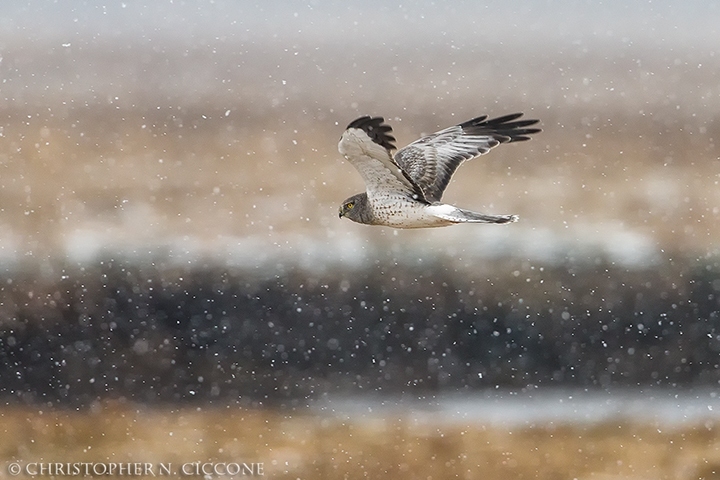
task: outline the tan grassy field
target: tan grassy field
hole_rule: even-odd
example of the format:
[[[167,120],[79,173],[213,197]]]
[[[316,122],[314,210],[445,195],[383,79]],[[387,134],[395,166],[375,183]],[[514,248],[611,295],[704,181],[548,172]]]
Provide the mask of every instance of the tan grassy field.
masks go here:
[[[77,412],[38,408],[4,407],[0,414],[0,460],[4,464],[0,477],[6,475],[6,465],[12,462],[128,462],[171,463],[175,471],[186,462],[262,462],[267,477],[285,479],[342,479],[381,478],[438,480],[454,478],[473,479],[666,479],[689,480],[720,478],[720,432],[714,423],[661,428],[657,425],[627,422],[580,425],[550,424],[506,429],[481,424],[454,424],[442,426],[411,420],[410,415],[361,420],[347,420],[310,414],[229,408],[202,408],[153,409],[137,405],[109,404],[89,411]]]
[[[15,258],[72,253],[84,248],[139,251],[164,245],[203,251],[221,251],[241,239],[279,246],[302,239],[332,248],[337,236],[382,243],[385,231],[362,228],[337,220],[336,207],[346,197],[363,189],[358,174],[335,153],[340,126],[315,122],[301,131],[267,131],[268,123],[249,126],[235,120],[214,119],[196,128],[162,126],[154,130],[142,127],[149,121],[139,113],[114,114],[79,131],[66,129],[68,120],[40,122],[38,127],[7,125],[0,140],[1,200],[2,245],[5,254]],[[559,127],[551,114],[529,114],[542,118],[544,131],[530,142],[501,148],[485,158],[464,166],[445,196],[449,202],[483,211],[520,214],[522,222],[507,229],[444,229],[425,233],[421,238],[441,246],[451,239],[465,249],[467,240],[488,234],[532,244],[544,240],[581,244],[621,232],[642,237],[654,251],[715,252],[720,234],[720,192],[717,173],[720,166],[716,149],[696,141],[682,146],[682,157],[669,161],[643,135],[629,136],[608,128],[580,145],[578,127]],[[416,138],[420,130],[409,121],[395,125],[402,143]],[[407,242],[419,241],[415,232],[399,232]],[[670,131],[671,142],[684,143],[683,134]],[[84,122],[93,124],[92,114]]]
[[[142,45],[93,44],[69,48],[7,45],[1,67],[8,69],[0,141],[0,247],[7,258],[50,255],[91,256],[99,250],[139,252],[168,245],[179,250],[223,252],[235,245],[274,245],[274,252],[301,241],[331,250],[341,240],[381,243],[386,233],[381,229],[365,229],[337,220],[337,204],[363,188],[359,175],[337,153],[336,144],[344,125],[360,114],[385,115],[402,146],[418,136],[483,113],[499,115],[518,110],[541,120],[543,132],[525,144],[504,146],[462,168],[447,191],[447,201],[478,210],[519,214],[523,221],[509,229],[444,229],[423,234],[422,242],[440,246],[451,241],[471,251],[479,237],[492,244],[515,238],[527,250],[557,242],[581,245],[603,238],[620,245],[627,234],[641,239],[644,251],[715,253],[720,232],[720,151],[715,78],[720,68],[716,56],[689,48],[674,54],[641,46],[613,51],[600,43],[589,49],[564,45],[558,50],[519,50],[506,46],[483,50],[479,64],[474,49],[426,51],[434,66],[425,70],[412,61],[416,54],[399,45],[394,51],[359,51],[349,60],[341,47],[297,45],[297,56],[280,43],[257,45],[218,44],[211,58],[197,45],[164,46],[160,52]],[[413,233],[403,232],[392,243],[413,244],[419,241]],[[400,54],[408,55],[408,61],[396,65]],[[203,73],[188,77],[189,70]]]

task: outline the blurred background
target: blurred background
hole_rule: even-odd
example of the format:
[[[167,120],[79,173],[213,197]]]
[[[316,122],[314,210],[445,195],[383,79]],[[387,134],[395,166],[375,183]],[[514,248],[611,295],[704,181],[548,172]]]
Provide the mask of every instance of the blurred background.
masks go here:
[[[418,2],[398,6],[379,1],[322,2],[5,0],[0,6],[0,420],[2,461],[263,462],[273,478],[720,478],[720,118],[720,6],[701,1],[605,2]],[[504,146],[461,167],[444,200],[475,211],[519,215],[522,221],[505,227],[471,225],[413,231],[366,227],[336,218],[340,202],[365,188],[357,172],[336,152],[345,125],[362,114],[385,116],[401,146],[429,133],[483,114],[498,116],[515,112],[540,120],[543,132],[524,143]]]

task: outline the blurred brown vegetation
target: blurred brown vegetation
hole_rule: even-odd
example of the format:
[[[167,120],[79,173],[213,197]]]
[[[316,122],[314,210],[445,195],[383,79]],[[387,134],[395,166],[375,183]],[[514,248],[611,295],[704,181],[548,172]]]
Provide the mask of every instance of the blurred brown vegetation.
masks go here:
[[[6,464],[12,462],[133,462],[172,463],[175,472],[185,462],[263,462],[267,477],[283,479],[309,478],[326,479],[394,478],[399,479],[571,479],[576,478],[697,480],[718,478],[720,474],[720,435],[714,423],[673,426],[669,427],[630,422],[607,422],[583,424],[545,424],[507,428],[477,423],[438,424],[430,419],[419,420],[411,415],[380,416],[370,419],[347,419],[297,412],[275,413],[263,410],[211,409],[157,410],[119,404],[106,404],[88,412],[6,408],[0,411],[0,458]]]
[[[545,233],[551,243],[561,237],[578,244],[624,232],[643,236],[654,251],[715,253],[720,232],[720,159],[717,79],[720,69],[718,58],[690,48],[656,51],[640,44],[613,51],[601,42],[577,45],[464,47],[446,51],[438,46],[424,50],[422,63],[413,49],[400,46],[384,50],[356,50],[348,57],[346,45],[285,44],[268,40],[264,43],[152,44],[5,45],[1,67],[5,80],[0,121],[0,217],[2,246],[7,256],[62,255],[87,242],[95,248],[140,250],[158,245],[183,244],[189,249],[209,250],[226,247],[235,238],[254,238],[277,245],[301,239],[323,243],[336,236],[378,240],[386,233],[336,220],[337,203],[363,188],[353,167],[340,160],[335,144],[345,124],[360,114],[384,115],[395,128],[401,146],[418,136],[480,114],[498,115],[518,110],[541,120],[544,131],[528,143],[502,147],[462,168],[447,192],[447,200],[470,208],[521,215],[522,222],[500,235],[534,242]],[[423,240],[440,245],[488,232],[460,228],[424,234]],[[400,233],[412,243],[413,233]]]

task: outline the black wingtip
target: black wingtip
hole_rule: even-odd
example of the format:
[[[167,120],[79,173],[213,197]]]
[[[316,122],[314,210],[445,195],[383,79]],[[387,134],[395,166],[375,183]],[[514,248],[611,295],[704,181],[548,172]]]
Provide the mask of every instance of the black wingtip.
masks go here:
[[[391,135],[392,129],[389,125],[385,124],[383,117],[378,117],[362,116],[351,122],[346,129],[357,128],[362,130],[370,137],[372,141],[382,146],[388,150],[396,149],[394,142],[397,140]]]
[[[466,133],[474,135],[491,135],[502,143],[525,141],[530,139],[529,135],[541,132],[542,130],[538,128],[525,128],[539,123],[538,119],[516,120],[523,116],[523,113],[515,113],[487,120],[487,115],[474,118],[459,125]]]

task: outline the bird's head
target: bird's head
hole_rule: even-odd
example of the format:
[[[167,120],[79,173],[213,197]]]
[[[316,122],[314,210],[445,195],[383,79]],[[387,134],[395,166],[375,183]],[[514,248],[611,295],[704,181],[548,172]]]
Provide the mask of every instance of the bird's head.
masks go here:
[[[339,212],[339,218],[341,218],[348,215],[355,205],[355,201],[349,199],[344,202],[340,207]]]
[[[358,223],[371,223],[372,216],[369,207],[366,193],[360,193],[362,194],[357,194],[345,200],[339,208],[339,218],[345,217]]]

